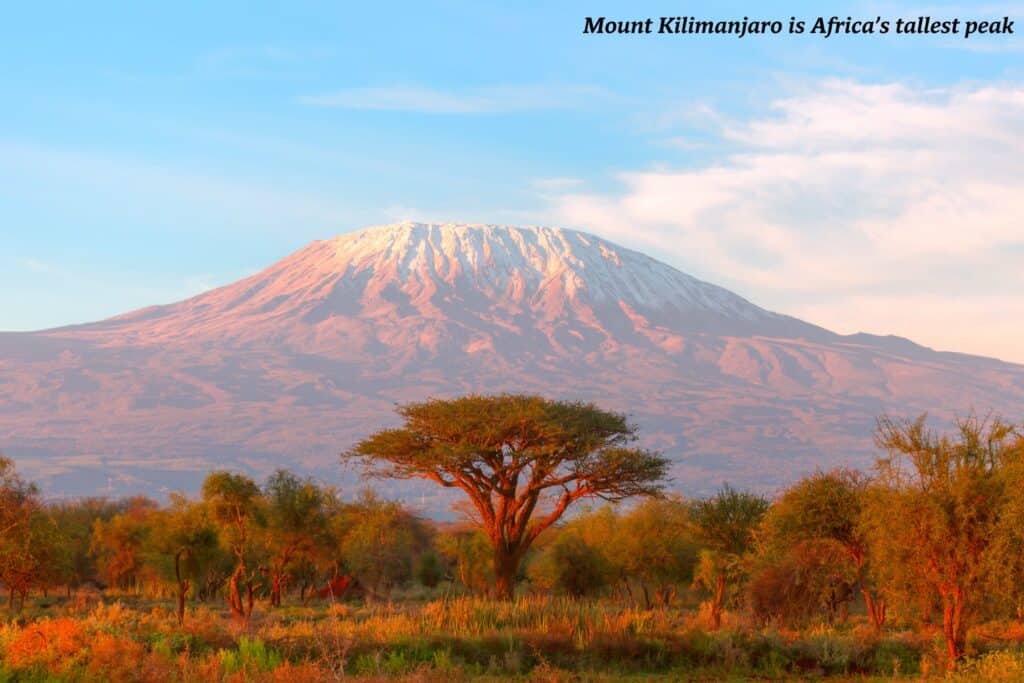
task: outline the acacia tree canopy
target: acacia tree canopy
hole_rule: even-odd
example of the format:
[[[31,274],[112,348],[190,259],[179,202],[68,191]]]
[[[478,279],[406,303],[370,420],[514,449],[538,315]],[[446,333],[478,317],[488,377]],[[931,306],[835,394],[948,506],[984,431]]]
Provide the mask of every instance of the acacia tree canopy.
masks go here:
[[[436,399],[398,407],[405,426],[377,432],[342,455],[344,460],[361,460],[375,477],[425,478],[445,487],[461,489],[468,497],[495,550],[496,593],[510,597],[515,573],[524,554],[538,535],[557,521],[574,501],[594,496],[615,502],[630,496],[659,494],[669,462],[656,452],[629,447],[636,438],[635,430],[622,415],[602,410],[592,404],[555,401],[536,396],[502,394],[489,396],[472,395],[452,400]]]

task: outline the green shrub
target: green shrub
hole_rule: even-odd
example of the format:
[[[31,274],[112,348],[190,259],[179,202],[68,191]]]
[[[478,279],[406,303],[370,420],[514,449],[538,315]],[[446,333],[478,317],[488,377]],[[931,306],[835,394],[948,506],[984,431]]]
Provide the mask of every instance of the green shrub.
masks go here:
[[[224,671],[229,674],[240,672],[268,672],[278,667],[282,662],[282,657],[275,651],[268,648],[261,639],[252,639],[244,636],[240,638],[237,650],[224,650],[220,652],[221,665]]]
[[[436,553],[428,550],[421,555],[418,559],[414,571],[415,576],[418,582],[428,588],[434,588],[444,579],[444,568]]]

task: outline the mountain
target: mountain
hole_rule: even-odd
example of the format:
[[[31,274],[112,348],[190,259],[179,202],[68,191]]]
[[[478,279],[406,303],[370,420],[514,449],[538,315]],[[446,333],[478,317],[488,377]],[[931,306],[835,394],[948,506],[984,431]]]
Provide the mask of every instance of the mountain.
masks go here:
[[[372,430],[395,424],[394,403],[471,392],[515,391],[589,400],[631,414],[647,445],[663,450],[675,460],[675,486],[688,493],[707,492],[724,482],[770,490],[805,472],[839,463],[870,464],[874,419],[883,412],[911,416],[927,410],[941,422],[973,409],[1018,418],[1024,414],[1024,367],[984,358],[933,351],[903,339],[862,334],[845,336],[760,307],[720,287],[695,279],[661,262],[585,233],[562,229],[404,223],[367,229],[311,244],[254,276],[176,304],[151,307],[100,322],[29,333],[0,333],[0,447],[51,494],[116,493],[194,488],[210,468],[242,468],[261,476],[282,465],[355,486],[357,473],[341,471],[336,454]],[[402,488],[391,493],[434,495],[432,490]]]

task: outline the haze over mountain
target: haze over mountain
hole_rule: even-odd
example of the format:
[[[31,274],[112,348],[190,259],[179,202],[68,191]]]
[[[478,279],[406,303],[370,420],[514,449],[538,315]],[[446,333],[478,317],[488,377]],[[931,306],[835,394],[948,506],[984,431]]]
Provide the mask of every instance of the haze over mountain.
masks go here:
[[[248,469],[261,477],[281,465],[337,481],[343,476],[336,455],[362,435],[395,422],[394,403],[471,392],[535,392],[556,397],[590,400],[633,416],[645,443],[675,459],[675,486],[687,493],[707,492],[725,482],[769,490],[819,466],[871,463],[873,420],[883,412],[910,416],[926,410],[941,421],[973,410],[1024,417],[1024,367],[978,357],[933,351],[896,337],[844,336],[772,311],[638,253],[582,232],[548,228],[403,223],[364,230],[311,244],[254,276],[175,304],[147,308],[104,321],[38,332],[0,334],[0,447],[51,495],[194,489],[210,468]]]

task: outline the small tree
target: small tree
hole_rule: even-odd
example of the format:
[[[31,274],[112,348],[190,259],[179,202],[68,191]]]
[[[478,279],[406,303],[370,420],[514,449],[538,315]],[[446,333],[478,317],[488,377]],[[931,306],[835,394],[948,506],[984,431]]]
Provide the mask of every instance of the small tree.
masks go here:
[[[1024,491],[1024,456],[1002,468],[1000,479],[1005,491],[1011,492],[1006,497],[989,554],[986,571],[992,580],[989,594],[994,599],[997,612],[1024,622],[1024,535],[1024,496],[1018,492]]]
[[[211,560],[217,551],[217,540],[216,530],[205,506],[191,501],[179,494],[172,494],[169,508],[162,510],[153,517],[151,542],[154,550],[161,560],[164,576],[170,573],[166,567],[172,568],[176,591],[177,608],[176,615],[178,624],[183,626],[186,601],[194,583],[198,582],[201,574],[201,568]]]
[[[533,584],[544,589],[561,592],[575,598],[596,594],[607,586],[614,578],[614,568],[600,549],[589,543],[572,528],[559,530],[552,540],[546,543],[529,563],[528,574]]]
[[[297,562],[311,559],[319,546],[326,542],[327,522],[325,511],[326,496],[313,480],[303,480],[285,470],[277,470],[267,481],[264,487],[267,523],[264,544],[268,552],[271,584],[270,601],[272,606],[280,606],[285,580]]]
[[[540,397],[502,394],[494,396],[473,395],[453,400],[434,400],[404,405],[397,410],[406,423],[402,428],[379,431],[344,454],[343,459],[361,459],[374,476],[428,479],[443,487],[461,489],[469,499],[476,522],[485,531],[492,545],[496,596],[511,599],[519,564],[537,537],[561,518],[568,507],[580,499],[598,497],[613,501],[636,495],[658,494],[669,462],[655,453],[626,446],[637,437],[623,415],[603,411],[592,404],[552,401]]]
[[[8,588],[8,607],[13,610],[16,592],[20,597],[22,604],[39,568],[38,556],[32,551],[40,529],[39,519],[42,507],[36,486],[25,482],[16,471],[12,460],[0,455],[0,581]]]
[[[655,499],[646,501],[620,518],[615,533],[613,547],[607,551],[617,558],[626,575],[637,580],[642,590],[645,607],[650,608],[652,604],[650,592],[653,587],[657,601],[664,607],[669,607],[679,586],[692,583],[698,560],[698,547],[695,537],[689,506],[681,497],[670,496],[663,499]]]
[[[202,488],[203,498],[210,508],[212,516],[219,528],[222,541],[235,558],[235,568],[228,581],[228,605],[234,617],[240,621],[249,622],[254,603],[256,572],[249,569],[253,546],[254,527],[262,520],[260,505],[260,490],[252,480],[244,475],[218,471],[207,476]],[[244,601],[242,594],[243,583],[246,595]]]
[[[710,615],[712,629],[720,629],[722,612],[729,588],[734,586],[735,580],[742,572],[742,561],[752,544],[754,533],[769,507],[768,501],[763,497],[752,493],[736,491],[726,484],[717,494],[707,499],[695,501],[692,508],[692,515],[698,531],[698,536],[705,548],[701,553],[696,580],[711,592]]]
[[[343,513],[344,531],[340,541],[344,565],[355,577],[366,591],[368,600],[383,597],[395,586],[405,583],[412,578],[414,560],[428,544],[427,530],[421,521],[398,503],[381,499],[371,491],[364,491],[356,501],[346,506]]]
[[[48,506],[48,512],[60,531],[61,541],[59,549],[60,561],[60,572],[69,598],[73,589],[88,581],[96,581],[98,574],[95,558],[90,552],[93,525],[98,520],[106,522],[126,509],[123,503],[110,501],[100,498],[85,498],[71,501],[56,502]]]
[[[972,417],[958,421],[955,436],[941,435],[928,428],[924,415],[913,421],[898,421],[885,417],[879,420],[875,442],[889,454],[877,462],[879,486],[870,499],[867,522],[873,545],[886,562],[911,572],[914,584],[941,602],[944,636],[950,669],[964,656],[968,628],[984,600],[991,555],[1001,546],[997,543],[1008,496],[1017,492],[1008,491],[1002,472],[1024,459],[1024,437],[1018,429],[997,419],[990,421]]]
[[[151,520],[156,510],[156,502],[143,497],[136,497],[127,502],[124,511],[107,520],[99,518],[94,521],[90,541],[90,553],[95,559],[99,576],[109,585],[124,590],[139,590],[145,565],[144,556],[147,539],[151,530]]]
[[[15,469],[14,462],[0,453],[0,539],[10,538],[21,528],[27,526],[30,513],[36,511],[40,505],[38,498],[39,491],[35,485],[24,481]]]
[[[869,572],[867,539],[862,521],[868,486],[868,479],[856,470],[838,469],[825,473],[817,473],[798,482],[786,490],[771,508],[766,521],[769,534],[775,536],[775,544],[790,548],[809,543],[822,543],[836,546],[852,571],[854,582],[863,595],[870,620],[876,630],[881,630],[885,621],[885,601],[875,590]],[[833,556],[820,550],[810,554],[817,558]],[[805,554],[811,549],[804,548]]]

